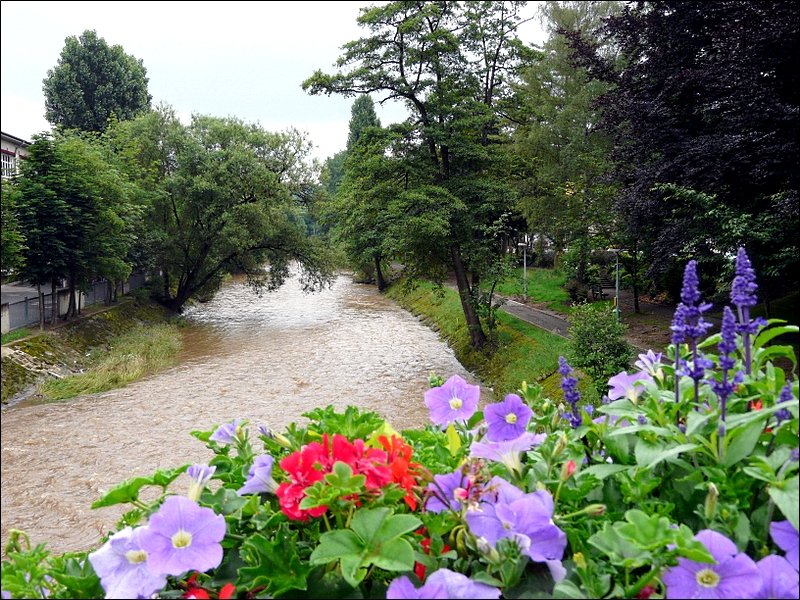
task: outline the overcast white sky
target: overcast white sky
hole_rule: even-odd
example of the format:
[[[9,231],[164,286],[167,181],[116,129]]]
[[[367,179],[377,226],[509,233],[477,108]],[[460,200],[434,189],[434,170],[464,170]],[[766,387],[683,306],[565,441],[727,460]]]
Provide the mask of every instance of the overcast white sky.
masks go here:
[[[35,2],[3,0],[0,4],[2,102],[1,125],[4,132],[29,140],[34,134],[51,128],[44,118],[43,78],[57,63],[66,38],[93,29],[111,45],[121,45],[126,53],[144,61],[154,105],[162,101],[174,107],[186,123],[192,113],[237,117],[276,132],[292,126],[308,133],[316,147],[314,155],[322,160],[345,147],[352,99],[339,96],[311,96],[303,91],[300,84],[317,69],[332,73],[342,45],[367,33],[356,24],[359,8],[373,4],[365,1],[287,2]],[[405,119],[405,109],[396,105],[376,108],[383,125]],[[524,25],[519,34],[525,43],[543,43],[537,19]],[[530,2],[525,12],[533,17],[537,2]]]

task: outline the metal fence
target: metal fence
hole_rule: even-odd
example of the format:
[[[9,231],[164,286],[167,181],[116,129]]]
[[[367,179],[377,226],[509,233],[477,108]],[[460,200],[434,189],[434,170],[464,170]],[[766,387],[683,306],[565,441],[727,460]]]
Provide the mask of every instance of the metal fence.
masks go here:
[[[3,333],[39,323],[39,297],[35,296],[24,300],[2,305]],[[88,290],[76,294],[81,309],[85,307],[105,302],[108,292],[108,283],[105,279],[93,283]],[[119,287],[117,291],[118,295],[124,295],[143,286],[147,280],[144,273],[133,273],[130,278]],[[69,289],[57,290],[56,297],[58,317],[64,316],[68,310],[69,302]],[[51,323],[52,317],[53,293],[42,295],[45,323]]]

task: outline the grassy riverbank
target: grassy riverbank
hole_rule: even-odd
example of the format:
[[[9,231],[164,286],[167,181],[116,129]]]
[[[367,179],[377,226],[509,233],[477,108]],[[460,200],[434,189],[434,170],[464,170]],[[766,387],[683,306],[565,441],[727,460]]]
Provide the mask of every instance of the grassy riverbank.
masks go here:
[[[567,353],[567,340],[524,322],[508,314],[497,312],[498,327],[493,339],[494,351],[490,353],[478,352],[472,349],[457,292],[447,288],[438,289],[430,283],[422,282],[412,290],[405,289],[403,282],[397,282],[387,291],[388,296],[435,328],[453,349],[460,362],[492,388],[498,398],[519,388],[522,381],[532,382],[537,381],[542,384],[546,395],[557,398],[560,394],[560,377],[557,373],[558,357]],[[451,374],[439,373],[446,378]]]
[[[119,304],[48,331],[40,332],[4,346],[2,361],[2,403],[21,396],[39,395],[46,399],[57,400],[116,388],[171,365],[180,348],[180,332],[170,313],[158,305],[145,301],[127,298]]]

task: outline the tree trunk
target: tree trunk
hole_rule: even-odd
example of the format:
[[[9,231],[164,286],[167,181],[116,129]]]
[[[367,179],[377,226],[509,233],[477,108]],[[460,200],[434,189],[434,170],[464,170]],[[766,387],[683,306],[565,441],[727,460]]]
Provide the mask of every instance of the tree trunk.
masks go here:
[[[41,284],[37,282],[37,294],[39,314],[39,326],[40,330],[44,330],[44,297],[41,291]]]
[[[112,302],[113,292],[113,285],[111,279],[106,279],[105,301],[104,302],[106,306],[110,306]]]
[[[458,290],[467,325],[470,335],[472,346],[476,349],[482,349],[487,340],[486,336],[481,326],[480,320],[472,301],[471,291],[465,268],[462,261],[459,248],[455,245],[451,245],[451,253]]]
[[[58,305],[57,282],[54,277],[51,281],[51,322],[54,326],[57,322],[58,316]]]
[[[69,275],[69,304],[67,314],[68,318],[77,317],[77,311],[75,289],[75,279],[73,275]]]
[[[373,257],[374,257],[375,270],[377,282],[378,290],[381,292],[385,291],[387,284],[384,278],[381,267],[381,260],[379,254],[375,253]]]

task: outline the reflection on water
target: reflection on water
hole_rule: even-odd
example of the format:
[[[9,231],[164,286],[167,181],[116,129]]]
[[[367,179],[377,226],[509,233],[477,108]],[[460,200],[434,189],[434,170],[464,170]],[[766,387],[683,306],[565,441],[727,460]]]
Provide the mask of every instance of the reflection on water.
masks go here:
[[[212,301],[186,310],[190,326],[183,329],[184,345],[176,367],[118,390],[47,405],[15,405],[2,412],[2,540],[4,545],[11,527],[29,532],[32,543],[46,542],[56,552],[92,548],[123,512],[115,507],[91,511],[90,504],[109,488],[127,478],[191,462],[207,462],[211,453],[190,434],[242,416],[254,426],[261,424],[280,429],[315,407],[332,404],[340,410],[351,404],[378,412],[398,430],[423,425],[428,419],[423,397],[430,371],[446,376],[456,373],[474,382],[437,335],[369,286],[354,284],[346,277],[338,277],[331,289],[315,294],[304,294],[292,280],[276,292],[257,297],[241,281],[227,285]]]

